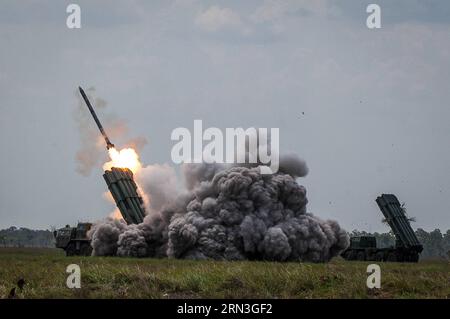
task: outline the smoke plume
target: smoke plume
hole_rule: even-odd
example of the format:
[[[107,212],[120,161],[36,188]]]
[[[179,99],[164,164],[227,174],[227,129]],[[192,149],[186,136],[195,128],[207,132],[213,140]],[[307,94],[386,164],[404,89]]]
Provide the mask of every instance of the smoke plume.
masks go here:
[[[105,154],[105,142],[103,138],[100,134],[91,115],[80,94],[77,89],[75,95],[77,99],[77,104],[74,110],[73,115],[80,137],[80,145],[75,158],[77,165],[77,172],[85,176],[89,176],[93,168],[101,167],[107,158]],[[90,87],[85,91],[89,98],[100,118],[102,123],[110,138],[115,141],[126,147],[131,147],[139,151],[147,142],[144,137],[136,137],[132,138],[128,137],[128,128],[125,122],[110,112],[106,113],[107,107],[107,102],[103,99],[95,96],[95,87]]]
[[[289,155],[280,158],[280,168],[277,174],[263,175],[257,166],[231,166],[212,164],[185,164],[182,169],[185,187],[178,187],[175,172],[170,166],[161,165],[148,166],[139,171],[136,178],[143,191],[149,199],[146,216],[142,224],[134,225],[127,225],[123,222],[109,218],[94,225],[90,233],[94,255],[103,256],[111,255],[141,257],[167,257],[193,259],[299,261],[327,262],[348,246],[349,240],[347,233],[334,221],[320,219],[307,212],[307,204],[306,189],[297,183],[296,178],[305,176],[308,170],[305,162],[296,155]]]

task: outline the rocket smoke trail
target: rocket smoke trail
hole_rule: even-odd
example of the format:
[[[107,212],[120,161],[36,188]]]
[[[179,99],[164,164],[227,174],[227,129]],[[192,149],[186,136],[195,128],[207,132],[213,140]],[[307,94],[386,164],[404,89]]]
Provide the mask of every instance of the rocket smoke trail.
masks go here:
[[[114,147],[108,138],[112,138],[125,148],[132,148],[138,151],[143,148],[147,141],[143,136],[131,137],[125,121],[111,112],[107,112],[107,102],[99,97],[95,97],[95,88],[91,87],[85,91],[79,87],[75,95],[77,99],[77,104],[73,111],[73,117],[76,123],[80,137],[80,145],[76,155],[77,172],[85,176],[89,175],[93,169],[103,165],[106,154],[103,147],[105,141],[108,150]],[[97,125],[92,125],[92,119],[94,111],[94,105],[97,110],[101,110],[102,121],[105,126],[100,125],[96,114],[94,120]],[[98,133],[99,129],[102,134],[100,137]],[[108,137],[105,132],[105,127],[108,132]]]
[[[168,257],[193,259],[302,261],[325,262],[336,256],[349,245],[348,234],[334,221],[325,221],[306,212],[307,201],[306,189],[297,183],[296,178],[305,176],[308,171],[305,162],[295,155],[280,157],[280,168],[278,173],[271,175],[262,175],[257,167],[228,166],[215,164],[184,164],[183,169],[186,186],[184,190],[177,192],[175,173],[168,165],[156,165],[143,168],[137,177],[144,191],[150,198],[150,205],[143,223],[136,225],[127,225],[120,220],[107,219],[95,224],[90,234],[92,240],[93,254],[101,256],[108,255],[143,257]]]
[[[114,144],[111,143],[104,129],[95,112],[87,96],[84,91],[80,86],[79,90],[96,124],[105,140],[107,147],[107,149],[114,148]]]

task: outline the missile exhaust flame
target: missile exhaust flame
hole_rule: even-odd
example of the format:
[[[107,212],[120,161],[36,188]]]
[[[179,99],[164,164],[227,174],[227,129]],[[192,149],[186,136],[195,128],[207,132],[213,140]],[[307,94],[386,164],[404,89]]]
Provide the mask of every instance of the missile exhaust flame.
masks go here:
[[[139,157],[135,150],[131,148],[125,148],[119,151],[115,148],[110,148],[108,151],[111,161],[104,164],[103,169],[104,171],[109,170],[113,167],[122,168],[127,168],[131,170],[135,174],[142,166],[139,160]]]

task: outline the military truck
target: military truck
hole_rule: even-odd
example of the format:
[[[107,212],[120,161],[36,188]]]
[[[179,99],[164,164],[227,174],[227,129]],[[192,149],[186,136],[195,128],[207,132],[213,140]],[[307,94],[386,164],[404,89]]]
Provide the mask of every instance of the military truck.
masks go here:
[[[341,255],[345,260],[376,261],[405,262],[418,262],[419,256],[423,249],[423,247],[416,236],[411,226],[403,208],[395,195],[391,194],[383,194],[377,198],[376,201],[388,224],[392,230],[396,239],[395,246],[386,248],[378,248],[376,238],[372,236],[359,236],[350,238],[350,245],[348,249],[344,251]]]
[[[84,256],[90,256],[92,252],[92,248],[90,244],[90,240],[88,238],[87,233],[90,229],[92,225],[91,223],[78,223],[77,227],[71,227],[67,225],[63,228],[54,231],[55,243],[55,247],[65,250],[67,256],[81,255]]]
[[[132,172],[127,168],[120,168],[112,167],[111,170],[106,170],[103,176],[125,222],[129,225],[142,223],[145,216],[145,211],[142,197],[138,194],[137,185],[134,181]],[[92,248],[90,244],[90,239],[86,236],[92,225],[91,223],[78,223],[77,227],[70,227],[69,225],[54,232],[54,236],[56,241],[56,247],[64,249],[67,256],[80,255],[89,256],[92,252]]]

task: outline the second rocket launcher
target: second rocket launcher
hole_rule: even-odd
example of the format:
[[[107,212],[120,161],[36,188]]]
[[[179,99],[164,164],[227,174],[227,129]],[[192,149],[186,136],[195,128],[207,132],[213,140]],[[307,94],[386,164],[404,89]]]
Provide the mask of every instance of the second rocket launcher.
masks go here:
[[[107,147],[108,151],[110,148],[114,148],[114,144],[111,143],[97,116],[87,96],[84,91],[80,86],[79,89],[79,90],[87,106],[97,125],[99,129],[105,140]]]

